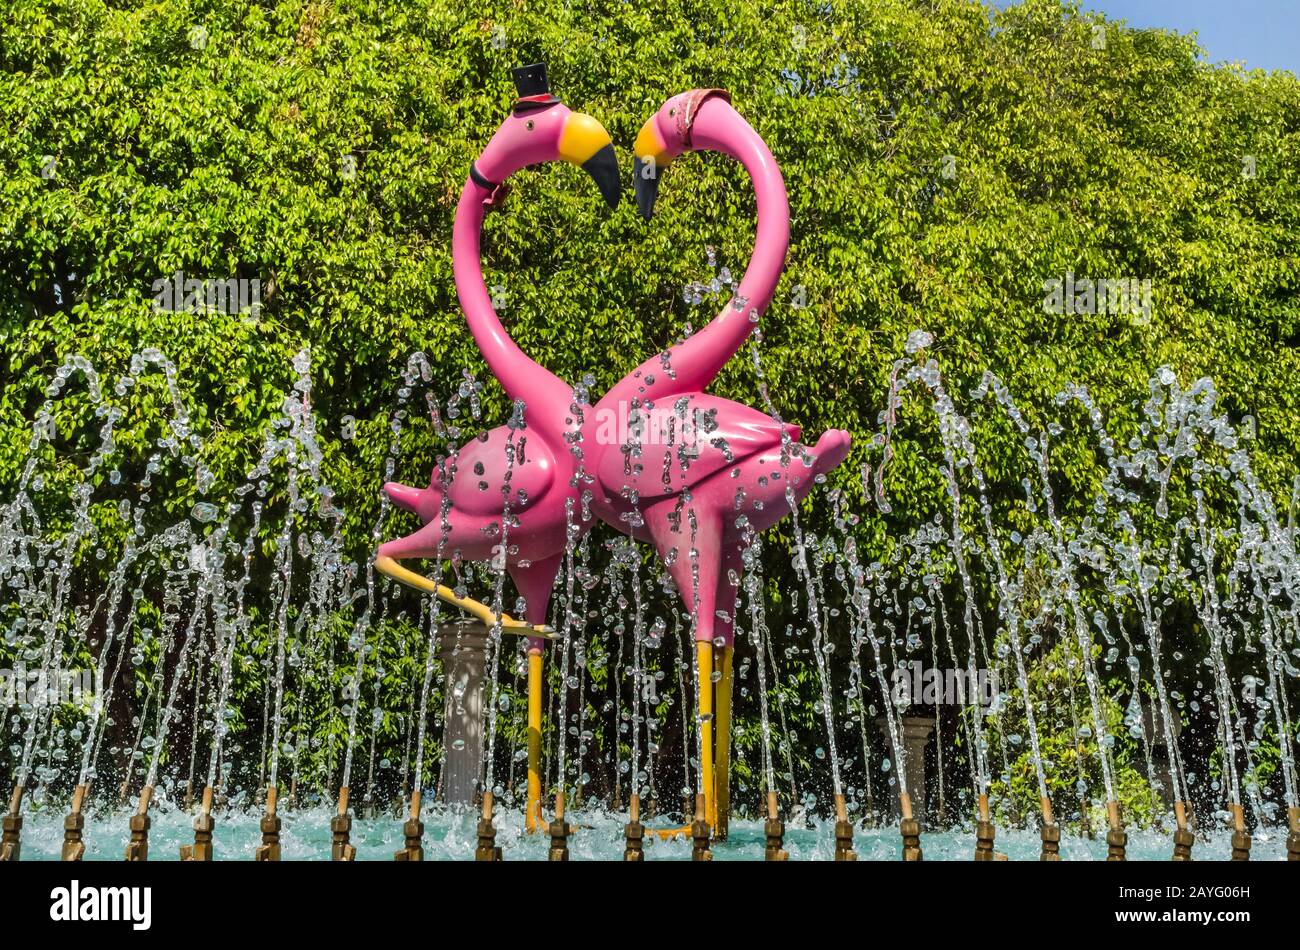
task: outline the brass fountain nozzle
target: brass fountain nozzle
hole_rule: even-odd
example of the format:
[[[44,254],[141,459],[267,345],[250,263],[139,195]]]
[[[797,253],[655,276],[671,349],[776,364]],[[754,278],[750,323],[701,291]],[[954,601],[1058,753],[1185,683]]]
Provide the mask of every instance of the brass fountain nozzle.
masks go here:
[[[903,861],[923,861],[923,854],[920,838],[921,826],[913,817],[910,796],[907,792],[900,792],[900,806],[902,817],[900,824],[900,831],[903,841]]]
[[[64,840],[62,848],[62,861],[79,861],[83,859],[85,851],[83,836],[85,820],[82,810],[85,796],[88,790],[88,785],[79,784],[75,789],[69,814],[64,818]]]
[[[994,843],[996,834],[996,828],[990,818],[989,802],[987,793],[980,793],[978,801],[978,818],[976,824],[976,845],[974,860],[979,861],[995,861]]]
[[[19,861],[21,852],[21,832],[23,821],[21,814],[21,806],[24,790],[23,785],[19,784],[14,787],[11,797],[9,811],[0,821],[0,861]]]
[[[710,848],[711,838],[711,829],[706,819],[705,810],[705,799],[703,793],[697,793],[695,802],[694,819],[690,826],[690,832],[693,840],[692,855],[692,861],[710,861],[714,858]]]
[[[331,853],[332,861],[355,861],[356,848],[350,844],[350,834],[352,819],[348,811],[349,799],[349,786],[341,786],[339,794],[336,814],[331,820],[330,825],[332,838]]]
[[[629,820],[624,829],[625,847],[623,857],[624,861],[639,862],[644,860],[643,840],[645,835],[645,829],[640,820],[640,804],[639,795],[635,791],[631,796]]]
[[[212,786],[206,786],[203,793],[201,809],[193,824],[195,835],[193,844],[180,846],[180,857],[181,861],[211,861],[213,856],[213,834],[215,822],[211,814],[213,791]]]
[[[1188,826],[1187,808],[1185,802],[1175,800],[1174,807],[1177,826],[1173,834],[1174,849],[1172,857],[1172,861],[1187,862],[1192,860],[1191,852],[1195,841],[1195,836]]]
[[[1231,861],[1249,861],[1252,839],[1245,829],[1243,806],[1239,803],[1235,803],[1230,806],[1233,823]]]
[[[857,861],[857,855],[853,848],[853,825],[848,820],[845,800],[843,794],[835,794],[834,798],[836,813],[835,836],[835,861]]]
[[[1055,823],[1050,798],[1041,795],[1040,802],[1042,821],[1040,832],[1041,847],[1040,856],[1040,861],[1058,862],[1061,860],[1059,850],[1061,834],[1059,826]]]
[[[412,794],[410,801],[410,808],[408,820],[403,824],[404,842],[404,847],[393,855],[395,861],[423,861],[423,850],[422,841],[424,826],[420,818],[421,808],[421,791],[417,788]]]
[[[779,816],[777,792],[770,789],[767,793],[767,817],[764,825],[765,839],[766,837],[764,856],[766,861],[789,861],[789,854],[783,849],[784,823]]]
[[[551,839],[548,857],[549,861],[569,861],[569,852],[567,840],[571,829],[565,819],[565,796],[562,790],[556,796],[556,808],[554,820],[548,825],[548,833]]]
[[[478,840],[475,855],[476,861],[498,862],[503,860],[502,849],[495,844],[496,831],[493,821],[493,794],[490,790],[484,792],[481,817],[477,827]]]
[[[255,861],[279,861],[281,857],[281,844],[280,840],[281,820],[278,816],[278,788],[270,785],[266,792],[266,809],[260,821],[260,829],[262,836],[261,844],[255,850]]]
[[[1123,827],[1120,815],[1118,801],[1110,800],[1107,805],[1109,827],[1106,837],[1108,848],[1107,861],[1126,861],[1126,853],[1127,835]]]
[[[153,790],[152,786],[144,786],[138,801],[136,814],[130,818],[130,836],[125,853],[125,860],[131,862],[148,861],[150,820],[148,810]]]

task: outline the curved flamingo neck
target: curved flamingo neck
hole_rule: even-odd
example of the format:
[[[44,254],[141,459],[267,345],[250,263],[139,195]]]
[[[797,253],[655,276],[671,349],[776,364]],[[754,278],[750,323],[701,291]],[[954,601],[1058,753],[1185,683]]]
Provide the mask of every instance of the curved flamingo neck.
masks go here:
[[[507,333],[492,305],[481,269],[481,231],[487,208],[484,203],[490,192],[469,178],[466,182],[457,208],[453,232],[453,271],[458,298],[473,337],[488,366],[512,400],[523,399],[529,428],[537,427],[541,435],[559,437],[562,433],[549,431],[547,409],[557,399],[567,406],[572,397],[572,387],[526,355]]]
[[[707,99],[700,107],[691,129],[691,150],[721,152],[739,161],[746,168],[755,189],[757,222],[755,243],[751,259],[734,296],[711,322],[680,345],[668,349],[671,377],[664,369],[662,355],[656,355],[641,365],[639,374],[631,374],[614,387],[605,400],[629,400],[644,387],[644,398],[661,398],[687,392],[703,391],[741,346],[753,329],[750,312],[764,313],[772,299],[784,265],[789,242],[789,206],[783,178],[775,160],[762,138],[722,97]],[[653,375],[655,382],[646,386],[645,379]],[[743,301],[739,311],[732,303]]]
[[[718,151],[742,163],[750,177],[756,194],[756,238],[750,262],[736,292],[747,304],[740,316],[744,325],[738,329],[729,316],[736,312],[730,301],[719,315],[697,335],[709,337],[711,347],[727,353],[718,366],[719,370],[750,334],[750,311],[755,310],[761,315],[769,305],[784,267],[789,241],[789,206],[784,181],[775,159],[763,140],[744,119],[724,99],[715,98],[704,101],[691,128],[691,146],[693,151]]]

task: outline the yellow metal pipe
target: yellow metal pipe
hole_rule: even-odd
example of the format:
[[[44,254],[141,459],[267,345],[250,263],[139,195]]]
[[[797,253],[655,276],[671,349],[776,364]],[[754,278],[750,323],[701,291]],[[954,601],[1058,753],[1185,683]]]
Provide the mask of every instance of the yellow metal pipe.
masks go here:
[[[498,615],[487,606],[469,597],[459,597],[448,586],[435,584],[432,580],[404,567],[391,557],[381,556],[375,558],[374,565],[377,570],[393,579],[438,598],[463,610],[490,627],[496,624]],[[547,625],[534,625],[515,619],[504,613],[499,616],[503,631],[508,633],[550,639],[555,638],[555,632]]]
[[[717,838],[726,838],[729,820],[729,793],[730,735],[732,704],[732,668],[733,648],[729,645],[719,651],[721,676],[716,685],[716,718],[717,722],[716,771],[716,813],[712,822]]]
[[[712,826],[716,826],[716,791],[714,766],[713,679],[713,645],[707,641],[697,641],[698,693],[700,744],[700,780],[705,805],[704,812],[705,820]]]
[[[526,813],[526,830],[533,834],[542,826],[541,807],[541,746],[543,662],[541,647],[530,647],[528,662],[528,779]]]

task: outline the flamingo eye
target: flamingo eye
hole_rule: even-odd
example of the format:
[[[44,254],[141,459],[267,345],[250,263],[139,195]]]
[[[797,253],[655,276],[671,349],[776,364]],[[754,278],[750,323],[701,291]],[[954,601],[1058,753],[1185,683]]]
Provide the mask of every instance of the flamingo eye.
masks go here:
[[[671,108],[670,107],[669,115],[670,117],[675,116],[676,111],[675,107]]]
[[[535,124],[533,120],[528,120],[525,125],[527,131],[533,131]]]

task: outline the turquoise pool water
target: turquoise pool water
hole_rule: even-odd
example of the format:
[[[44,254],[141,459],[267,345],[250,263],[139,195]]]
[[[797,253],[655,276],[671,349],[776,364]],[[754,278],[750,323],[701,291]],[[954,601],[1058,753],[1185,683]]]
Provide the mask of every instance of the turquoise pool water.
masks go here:
[[[439,807],[425,811],[425,860],[473,860],[476,814]],[[329,861],[331,808],[322,806],[282,812],[282,859]],[[568,816],[580,828],[568,841],[572,860],[618,860],[622,856],[624,815],[583,809]],[[214,847],[216,860],[251,860],[260,840],[259,813],[233,810],[215,813]],[[393,817],[354,819],[351,842],[357,849],[357,861],[390,861],[403,842],[401,820]],[[87,860],[121,860],[129,837],[129,812],[117,814],[88,814],[84,834]],[[36,811],[25,814],[22,842],[22,860],[59,860],[63,836],[63,812]],[[149,859],[153,861],[178,860],[180,845],[193,842],[192,816],[176,808],[162,808],[152,813]],[[546,860],[549,837],[524,833],[521,813],[501,810],[496,817],[497,841],[507,860]],[[834,843],[832,823],[820,821],[807,828],[787,825],[785,846],[792,860],[832,860]],[[733,820],[729,840],[714,843],[715,860],[762,860],[764,839],[761,821]],[[925,860],[971,860],[974,848],[974,831],[950,830],[922,834]],[[896,861],[901,859],[901,840],[896,827],[857,830],[854,843],[860,860]],[[998,829],[996,849],[1014,860],[1037,860],[1040,846],[1037,830]],[[1129,860],[1168,860],[1172,851],[1170,836],[1161,832],[1129,831]],[[1105,841],[1063,836],[1060,853],[1065,861],[1097,861],[1106,858]],[[690,860],[690,840],[661,841],[646,836],[646,860]],[[1285,831],[1257,832],[1252,849],[1252,860],[1284,860]],[[1198,840],[1193,855],[1199,860],[1226,860],[1230,854],[1230,834],[1218,831]],[[649,820],[648,827],[667,827],[670,822]]]

